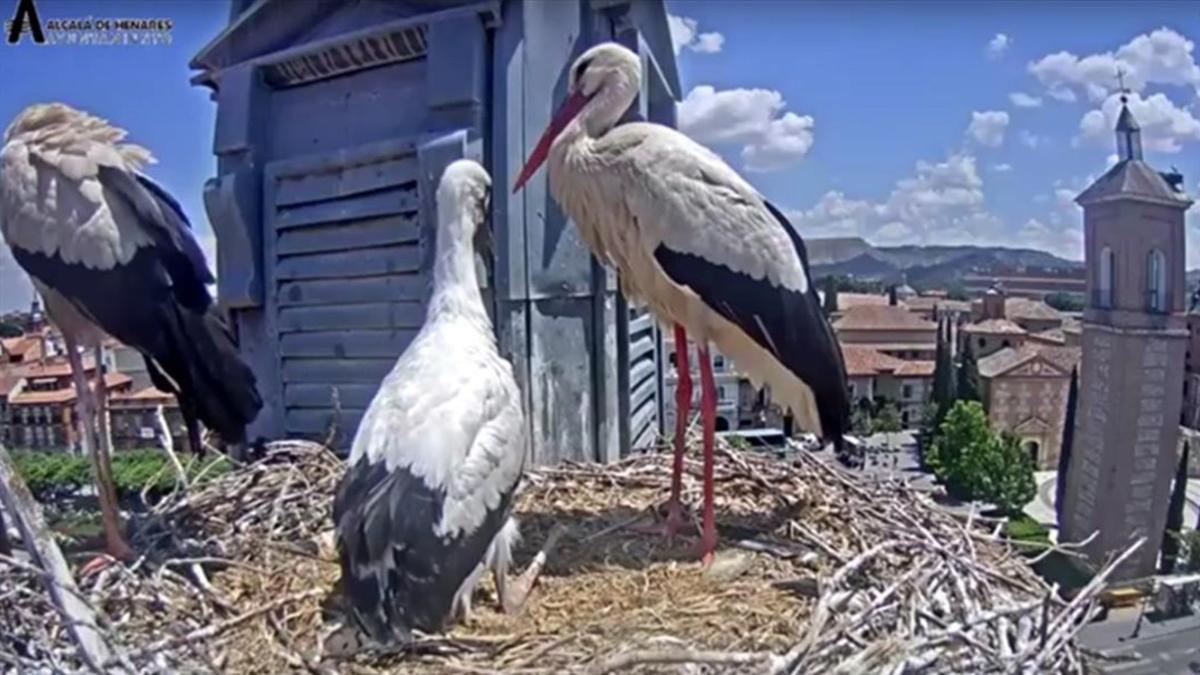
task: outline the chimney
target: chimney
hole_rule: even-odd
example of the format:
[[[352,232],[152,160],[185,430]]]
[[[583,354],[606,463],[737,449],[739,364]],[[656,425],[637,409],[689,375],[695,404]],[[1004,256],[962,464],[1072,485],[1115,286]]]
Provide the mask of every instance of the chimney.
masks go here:
[[[983,318],[986,320],[1006,318],[1005,295],[1003,288],[997,283],[986,292],[983,298]]]

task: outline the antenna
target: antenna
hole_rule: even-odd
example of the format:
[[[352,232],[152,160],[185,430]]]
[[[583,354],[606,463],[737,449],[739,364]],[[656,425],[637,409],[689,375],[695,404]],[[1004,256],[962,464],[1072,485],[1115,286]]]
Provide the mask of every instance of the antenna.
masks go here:
[[[1117,67],[1116,78],[1118,79],[1119,87],[1121,94],[1120,100],[1125,105],[1128,101],[1127,94],[1131,92],[1126,86],[1124,80],[1125,72],[1120,66]]]

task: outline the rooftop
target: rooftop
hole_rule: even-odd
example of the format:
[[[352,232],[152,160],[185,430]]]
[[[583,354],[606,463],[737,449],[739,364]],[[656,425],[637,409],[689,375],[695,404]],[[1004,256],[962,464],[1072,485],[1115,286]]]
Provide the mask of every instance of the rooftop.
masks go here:
[[[68,403],[74,401],[76,397],[75,387],[71,385],[63,388],[46,391],[34,391],[24,390],[11,397],[9,401],[10,405],[39,405],[61,403]],[[133,381],[127,374],[113,372],[105,374],[106,388],[111,389],[125,385]]]
[[[864,305],[847,307],[833,324],[834,330],[869,330],[892,331],[899,330],[936,331],[936,323],[921,318],[904,306],[891,306],[886,304],[881,306],[873,305]]]
[[[982,377],[994,378],[1034,359],[1040,359],[1047,362],[1059,370],[1067,374],[1080,362],[1081,348],[1032,344],[1028,344],[1018,349],[1010,347],[1002,349],[978,361],[979,372]]]
[[[1077,197],[1075,201],[1082,206],[1112,200],[1118,198],[1132,198],[1184,208],[1192,203],[1186,194],[1173,188],[1161,174],[1143,161],[1136,159],[1127,159],[1116,164]]]
[[[931,361],[905,361],[885,354],[871,346],[850,344],[840,344],[849,377],[864,377],[888,374],[917,377],[932,376],[935,364]]]
[[[1015,323],[1007,319],[990,319],[979,322],[965,325],[962,329],[965,333],[993,335],[1021,335],[1026,334],[1026,330]]]

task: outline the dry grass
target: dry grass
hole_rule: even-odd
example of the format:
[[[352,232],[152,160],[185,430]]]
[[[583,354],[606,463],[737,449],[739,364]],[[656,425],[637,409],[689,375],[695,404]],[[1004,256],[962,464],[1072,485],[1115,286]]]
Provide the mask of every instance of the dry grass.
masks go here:
[[[866,486],[807,454],[791,462],[723,449],[718,454],[716,495],[722,548],[716,565],[703,572],[691,551],[694,537],[670,542],[629,526],[650,523],[653,507],[666,497],[669,471],[666,455],[644,455],[611,466],[571,465],[531,473],[517,505],[524,539],[516,564],[528,563],[556,525],[568,527],[523,611],[515,617],[497,613],[490,583],[476,599],[474,617],[441,636],[425,636],[405,654],[360,655],[351,661],[322,660],[323,641],[333,628],[325,610],[338,575],[331,534],[331,497],[343,465],[319,445],[276,443],[267,461],[231,473],[190,494],[179,494],[160,505],[135,540],[146,556],[134,566],[113,565],[80,585],[105,619],[102,628],[130,670],[142,672],[600,672],[621,667],[643,672],[679,672],[676,662],[708,663],[708,669],[784,672],[848,668],[847,672],[999,672],[1005,669],[1079,671],[1082,665],[1071,636],[1091,610],[1096,589],[1082,593],[1071,606],[1057,598],[995,534],[995,524],[953,516],[903,485]],[[33,571],[0,560],[0,619],[15,629],[0,637],[0,664],[22,672],[77,669],[72,646],[54,616]],[[698,464],[689,464],[684,501],[699,503]]]

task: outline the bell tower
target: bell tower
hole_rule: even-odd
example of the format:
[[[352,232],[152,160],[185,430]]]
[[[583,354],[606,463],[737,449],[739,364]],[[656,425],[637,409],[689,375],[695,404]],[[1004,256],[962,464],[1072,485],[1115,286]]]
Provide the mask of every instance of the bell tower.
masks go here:
[[[1161,174],[1144,162],[1139,127],[1124,97],[1115,129],[1119,161],[1075,199],[1083,209],[1088,298],[1083,318],[1081,374],[1078,411],[1059,540],[1077,542],[1099,532],[1085,551],[1090,564],[1099,568],[1109,554],[1125,549],[1134,539],[1145,535],[1147,541],[1116,573],[1116,579],[1154,574],[1177,457],[1177,442],[1182,396],[1185,352],[1188,335],[1185,317],[1185,213],[1193,202],[1181,191],[1182,180],[1175,174]]]

